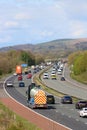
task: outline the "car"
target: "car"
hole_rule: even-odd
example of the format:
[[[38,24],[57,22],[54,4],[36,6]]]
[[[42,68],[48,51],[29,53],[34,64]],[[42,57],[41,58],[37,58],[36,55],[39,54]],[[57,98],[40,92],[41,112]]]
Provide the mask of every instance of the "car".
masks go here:
[[[18,75],[18,81],[22,80],[22,75]]]
[[[86,108],[82,108],[79,113],[80,117],[87,117],[87,106]]]
[[[81,109],[85,107],[87,107],[87,101],[85,100],[80,100],[76,102],[75,107],[77,109]]]
[[[22,81],[20,82],[19,83],[19,87],[25,87],[25,83]]]
[[[60,75],[62,75],[62,73],[61,69],[58,69],[58,70],[57,74]]]
[[[17,76],[17,73],[13,73],[14,76]]]
[[[60,81],[61,79],[61,81],[65,81],[65,77],[61,77]]]
[[[7,81],[6,86],[9,87],[13,87],[13,82],[11,81]]]
[[[34,74],[37,73],[37,69],[35,67],[33,71]]]
[[[52,81],[54,78],[56,81],[57,78],[55,73],[51,73],[51,77]]]
[[[53,95],[47,95],[47,104],[55,104],[55,99]]]
[[[43,75],[43,79],[49,79],[49,75],[48,72],[45,72]]]
[[[72,104],[73,103],[72,98],[71,96],[67,95],[63,96],[61,99],[61,103],[66,104]]]
[[[28,70],[28,73],[31,73],[31,70]]]
[[[51,74],[55,73],[56,75],[56,71],[54,70],[52,70]]]
[[[27,79],[31,79],[32,78],[32,74],[30,72],[27,76]]]
[[[56,69],[54,68],[51,70],[56,72]]]

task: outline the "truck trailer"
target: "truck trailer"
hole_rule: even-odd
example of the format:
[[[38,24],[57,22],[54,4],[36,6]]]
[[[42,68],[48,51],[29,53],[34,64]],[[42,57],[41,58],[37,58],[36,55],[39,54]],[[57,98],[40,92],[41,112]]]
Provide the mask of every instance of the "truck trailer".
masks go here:
[[[42,90],[40,86],[36,86],[34,83],[30,83],[32,84],[28,86],[27,95],[27,101],[28,107],[35,108],[47,108],[47,98],[45,92]]]
[[[17,65],[16,68],[16,73],[17,75],[21,75],[22,73],[22,67],[19,65]]]

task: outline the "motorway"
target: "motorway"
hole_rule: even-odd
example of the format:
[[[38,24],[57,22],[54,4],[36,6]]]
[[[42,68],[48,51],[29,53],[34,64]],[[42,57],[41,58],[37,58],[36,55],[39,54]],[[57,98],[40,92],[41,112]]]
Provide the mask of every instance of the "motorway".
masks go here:
[[[87,118],[83,118],[79,117],[79,112],[76,108],[75,110],[75,104],[62,104],[60,103],[60,99],[56,97],[55,96],[56,102],[55,104],[48,105],[48,109],[37,109],[33,110],[51,119],[68,127],[74,130],[86,130],[87,128]],[[31,82],[31,80],[26,78],[26,75],[23,76],[24,83],[25,81],[26,86],[22,88],[18,86],[19,82],[16,77],[13,76],[11,80],[15,81],[14,82],[14,86],[16,87],[11,88],[7,87],[9,88],[6,87],[6,91],[14,98],[21,103],[26,106],[27,105],[26,98],[26,91],[28,86]],[[51,80],[51,79],[43,81],[50,87],[56,89],[58,88],[59,91],[58,85],[60,88],[68,86],[76,87],[70,83],[66,81],[63,82],[59,80],[59,75],[57,80]],[[64,92],[66,92],[66,89],[64,89]],[[50,69],[49,72],[50,74]],[[74,91],[76,91],[75,89]]]
[[[50,80],[44,80],[42,77],[42,80],[47,86],[56,90],[62,93],[71,95],[72,96],[76,97],[80,99],[86,99],[87,101],[87,85],[84,85],[75,81],[76,80],[73,80],[70,78],[68,73],[69,73],[67,68],[65,68],[63,74],[66,80],[65,82],[64,80],[64,82],[60,80],[61,75],[57,75],[57,80],[51,80],[51,78],[48,79]],[[51,75],[52,68],[48,71],[49,75]]]

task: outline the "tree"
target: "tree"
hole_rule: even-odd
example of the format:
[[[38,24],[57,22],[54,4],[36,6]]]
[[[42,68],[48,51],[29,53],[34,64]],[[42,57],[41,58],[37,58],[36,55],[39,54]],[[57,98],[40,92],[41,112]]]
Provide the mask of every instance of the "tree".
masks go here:
[[[76,55],[78,56],[74,58],[73,63],[73,71],[75,75],[78,75],[83,73],[87,71],[87,51],[83,51],[79,53],[78,54],[80,55]]]

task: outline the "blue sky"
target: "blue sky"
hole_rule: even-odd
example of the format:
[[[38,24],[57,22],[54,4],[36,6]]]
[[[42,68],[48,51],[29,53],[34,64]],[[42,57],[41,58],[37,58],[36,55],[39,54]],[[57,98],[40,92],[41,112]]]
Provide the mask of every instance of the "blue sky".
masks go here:
[[[41,43],[49,41],[58,39],[73,38],[87,38],[87,0],[0,0],[0,47],[17,45],[20,44],[24,44],[29,43],[34,44]]]

